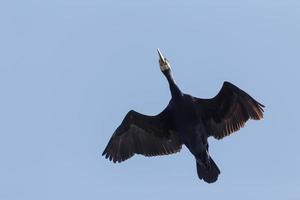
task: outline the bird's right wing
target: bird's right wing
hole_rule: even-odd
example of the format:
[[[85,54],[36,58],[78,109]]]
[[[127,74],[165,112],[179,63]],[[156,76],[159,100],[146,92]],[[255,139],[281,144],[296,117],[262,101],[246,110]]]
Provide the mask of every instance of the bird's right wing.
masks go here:
[[[168,111],[166,108],[163,112],[158,115],[154,116],[147,116],[134,111],[129,111],[119,127],[115,131],[105,149],[102,155],[105,155],[105,157],[114,162],[121,162],[131,157],[135,154],[141,154],[145,156],[151,156],[164,155],[179,152],[182,146],[182,144],[177,133],[171,130],[169,116]]]
[[[240,129],[250,119],[259,120],[263,118],[263,111],[264,105],[258,102],[248,94],[236,86],[228,82],[224,82],[224,83],[219,93],[215,97],[210,99],[206,99],[194,98],[195,101],[200,111],[200,114],[210,134],[217,139],[221,139]]]

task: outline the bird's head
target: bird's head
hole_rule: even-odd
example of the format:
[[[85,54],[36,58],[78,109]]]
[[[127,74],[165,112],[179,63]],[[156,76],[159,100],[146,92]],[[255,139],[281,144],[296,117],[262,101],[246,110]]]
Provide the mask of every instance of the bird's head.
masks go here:
[[[159,49],[157,49],[159,56],[159,62],[160,68],[162,72],[169,70],[171,69],[169,68],[171,68],[169,63],[167,59],[162,55]]]

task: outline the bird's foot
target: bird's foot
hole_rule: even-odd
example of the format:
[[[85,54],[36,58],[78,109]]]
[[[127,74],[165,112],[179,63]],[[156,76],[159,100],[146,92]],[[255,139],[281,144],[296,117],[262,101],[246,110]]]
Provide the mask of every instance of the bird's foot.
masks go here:
[[[211,167],[210,157],[208,153],[204,154],[203,154],[199,156],[197,160],[198,164],[202,165],[203,166],[208,170],[212,168]]]
[[[209,171],[211,168],[211,164],[209,158],[205,161],[205,166]]]

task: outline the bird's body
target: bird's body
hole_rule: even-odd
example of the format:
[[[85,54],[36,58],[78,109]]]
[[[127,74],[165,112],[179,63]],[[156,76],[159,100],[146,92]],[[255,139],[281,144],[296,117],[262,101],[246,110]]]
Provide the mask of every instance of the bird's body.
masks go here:
[[[172,98],[166,108],[159,114],[155,116],[149,116],[143,115],[134,111],[129,111],[121,124],[114,133],[103,153],[106,157],[115,162],[120,162],[125,160],[136,154],[141,154],[147,156],[163,155],[178,152],[184,144],[194,156],[196,161],[198,177],[209,183],[215,182],[217,180],[220,170],[209,155],[209,148],[207,138],[211,136],[220,139],[241,128],[249,118],[257,120],[263,117],[263,106],[242,90],[228,82],[224,82],[221,90],[213,99],[200,99],[183,93],[176,84],[173,77],[169,63],[159,52],[160,58],[160,68],[167,79],[169,84]]]
[[[203,139],[206,140],[209,135],[207,134],[205,129],[200,115],[196,111],[197,106],[193,100],[193,96],[182,94],[182,96],[173,98],[167,107],[168,111],[169,109],[170,122],[175,132],[177,132],[179,137],[183,144],[187,146],[193,154],[198,151],[195,149],[199,149],[204,141]],[[198,145],[193,145],[194,142]]]

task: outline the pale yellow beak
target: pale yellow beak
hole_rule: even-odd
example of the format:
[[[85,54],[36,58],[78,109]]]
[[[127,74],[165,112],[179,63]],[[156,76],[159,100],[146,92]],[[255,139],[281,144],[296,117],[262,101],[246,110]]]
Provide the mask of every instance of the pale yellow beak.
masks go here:
[[[162,54],[158,48],[157,51],[159,55],[159,62],[161,71],[164,71],[170,69],[170,65],[168,61]]]
[[[158,48],[157,47],[157,51],[159,55],[160,60],[164,62],[165,60],[165,59]]]

